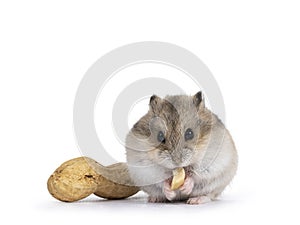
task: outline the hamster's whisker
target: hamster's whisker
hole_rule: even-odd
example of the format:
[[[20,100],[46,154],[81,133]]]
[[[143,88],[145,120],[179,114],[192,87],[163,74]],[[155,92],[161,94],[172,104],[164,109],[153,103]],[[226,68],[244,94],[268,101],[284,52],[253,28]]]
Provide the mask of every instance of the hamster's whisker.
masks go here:
[[[192,168],[191,169],[191,170],[196,176],[201,177],[201,176],[197,170],[198,169]]]
[[[167,158],[159,158],[159,164],[163,164],[166,160],[167,162]]]

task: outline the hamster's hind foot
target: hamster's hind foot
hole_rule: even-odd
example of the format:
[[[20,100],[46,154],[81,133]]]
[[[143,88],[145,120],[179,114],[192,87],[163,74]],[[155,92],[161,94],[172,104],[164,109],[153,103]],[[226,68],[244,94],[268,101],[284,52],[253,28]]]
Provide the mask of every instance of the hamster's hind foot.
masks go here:
[[[199,197],[194,197],[190,198],[187,200],[187,204],[197,205],[198,204],[203,204],[211,201],[211,198],[207,196],[197,196]]]
[[[148,196],[148,202],[151,203],[164,203],[169,201],[164,197],[154,196]]]

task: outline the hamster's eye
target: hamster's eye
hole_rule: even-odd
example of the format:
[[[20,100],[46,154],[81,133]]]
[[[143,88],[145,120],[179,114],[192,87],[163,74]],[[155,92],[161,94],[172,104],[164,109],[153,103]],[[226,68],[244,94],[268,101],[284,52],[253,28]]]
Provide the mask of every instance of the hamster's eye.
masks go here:
[[[163,132],[161,131],[159,131],[157,136],[157,140],[162,143],[165,143],[165,137]]]
[[[185,135],[185,140],[188,141],[186,140],[190,140],[194,138],[194,134],[191,128],[188,128],[186,131],[184,137]]]

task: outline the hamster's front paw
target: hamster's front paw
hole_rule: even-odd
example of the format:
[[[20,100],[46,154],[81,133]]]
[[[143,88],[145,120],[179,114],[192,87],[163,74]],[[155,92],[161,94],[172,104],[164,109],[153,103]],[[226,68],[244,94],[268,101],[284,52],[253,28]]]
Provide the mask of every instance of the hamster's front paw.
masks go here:
[[[176,197],[176,192],[173,190],[171,190],[171,187],[169,182],[167,181],[165,181],[164,184],[163,188],[163,192],[168,200],[171,201]]]
[[[184,183],[179,189],[183,194],[188,195],[192,192],[194,185],[194,181],[189,175],[187,178],[186,176]]]

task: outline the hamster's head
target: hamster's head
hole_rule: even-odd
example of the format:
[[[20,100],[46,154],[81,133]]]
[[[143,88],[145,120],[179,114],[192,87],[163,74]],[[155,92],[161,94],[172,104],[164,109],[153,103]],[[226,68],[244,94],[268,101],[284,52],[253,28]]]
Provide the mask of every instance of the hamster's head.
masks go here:
[[[168,169],[173,169],[179,167],[187,167],[200,157],[203,153],[212,127],[213,119],[212,113],[205,107],[202,93],[198,92],[193,96],[182,95],[166,96],[164,99],[154,95],[150,98],[148,113],[139,120],[132,128],[126,144],[129,149],[134,152],[134,157],[138,160],[142,161],[149,160],[153,163],[164,167]]]

